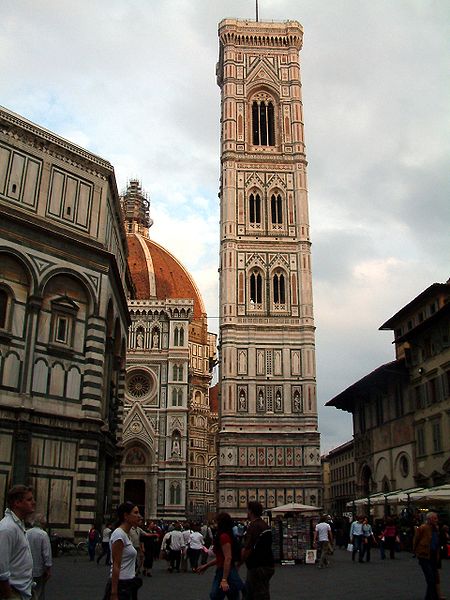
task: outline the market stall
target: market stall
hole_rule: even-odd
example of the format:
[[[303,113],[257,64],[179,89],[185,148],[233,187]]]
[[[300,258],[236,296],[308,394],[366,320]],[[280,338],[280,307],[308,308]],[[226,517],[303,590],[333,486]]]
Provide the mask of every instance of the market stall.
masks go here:
[[[320,509],[313,506],[296,503],[290,503],[285,505],[279,506],[271,510],[272,516],[272,522],[273,548],[275,559],[283,564],[305,563],[306,551],[312,548],[315,524],[318,524]]]

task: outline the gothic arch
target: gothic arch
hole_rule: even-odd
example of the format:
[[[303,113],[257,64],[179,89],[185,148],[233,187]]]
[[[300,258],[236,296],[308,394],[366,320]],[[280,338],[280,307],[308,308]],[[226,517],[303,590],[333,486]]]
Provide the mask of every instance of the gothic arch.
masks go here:
[[[248,129],[250,137],[249,141],[253,146],[266,147],[276,147],[279,136],[279,116],[280,108],[279,97],[271,87],[265,84],[258,83],[256,87],[249,92],[248,97],[248,113],[250,122]]]
[[[51,281],[60,276],[67,277],[77,281],[85,290],[89,300],[88,307],[88,314],[98,314],[98,304],[95,291],[92,286],[91,282],[81,274],[74,270],[69,268],[61,268],[52,269],[49,273],[48,272],[42,280],[39,286],[39,295],[44,295]]]
[[[372,476],[372,471],[369,465],[365,464],[362,468],[360,472],[360,479],[362,491],[365,496],[372,494],[373,483]]]
[[[289,282],[288,273],[281,267],[278,266],[271,270],[270,277],[270,296],[273,308],[287,307],[288,303]]]
[[[247,305],[252,310],[256,310],[264,308],[265,293],[266,281],[264,272],[260,267],[254,266],[247,270],[247,296],[248,300]]]
[[[127,443],[124,449],[122,463],[123,465],[132,466],[147,467],[151,465],[153,461],[153,452],[149,445],[143,440],[130,439]]]
[[[280,230],[284,228],[286,221],[286,198],[285,193],[276,187],[271,190],[268,195],[269,213],[269,225],[272,230]]]
[[[253,184],[246,192],[246,209],[248,226],[251,228],[261,229],[264,217],[264,205],[263,201],[264,195],[261,189]]]

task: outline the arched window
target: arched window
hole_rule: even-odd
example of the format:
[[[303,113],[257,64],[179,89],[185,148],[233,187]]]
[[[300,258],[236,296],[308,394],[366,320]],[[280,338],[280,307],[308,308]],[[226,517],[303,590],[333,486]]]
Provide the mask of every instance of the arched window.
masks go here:
[[[172,406],[182,406],[183,394],[181,389],[179,388],[173,388],[172,391]]]
[[[286,303],[285,298],[285,276],[281,273],[276,273],[273,277],[273,298],[274,304],[283,305]]]
[[[51,322],[51,326],[52,334],[51,343],[72,347],[74,343],[76,318],[79,308],[79,307],[72,299],[67,296],[63,296],[51,300],[51,309],[52,313]]]
[[[253,272],[250,276],[250,302],[256,305],[262,305],[262,275],[258,272]]]
[[[174,366],[173,364],[173,380],[176,381],[182,381],[183,379],[183,367],[184,366],[175,364]]]
[[[272,225],[281,225],[283,220],[282,209],[282,199],[280,194],[272,194],[271,199],[271,219]]]
[[[251,225],[261,225],[261,199],[259,194],[255,193],[251,193],[249,197],[249,220]]]
[[[176,326],[174,330],[174,346],[184,346],[184,328],[180,326]]]
[[[252,106],[252,123],[253,145],[268,146],[275,146],[274,104],[269,100],[260,100],[254,100]]]
[[[170,485],[170,504],[181,504],[181,487],[179,482],[172,482]]]

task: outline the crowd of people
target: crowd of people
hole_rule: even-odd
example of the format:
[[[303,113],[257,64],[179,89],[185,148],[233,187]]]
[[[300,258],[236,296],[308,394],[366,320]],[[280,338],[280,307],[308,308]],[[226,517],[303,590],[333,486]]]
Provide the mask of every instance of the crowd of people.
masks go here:
[[[210,594],[210,600],[238,600],[244,593],[247,600],[270,600],[269,586],[274,570],[271,529],[262,517],[263,507],[259,502],[250,502],[248,506],[248,525],[244,531],[242,524],[235,524],[228,513],[222,512],[217,515],[214,524],[186,523],[175,522],[169,525],[165,532],[162,522],[159,526],[152,521],[144,524],[137,506],[130,502],[125,502],[118,507],[117,514],[118,519],[117,526],[110,535],[110,577],[106,586],[103,600],[136,600],[143,582],[141,576],[150,576],[153,559],[157,556],[167,561],[167,571],[171,573],[189,570],[196,574],[201,574],[211,567],[216,567]],[[242,581],[238,569],[245,562],[247,569],[246,582]]]
[[[213,523],[183,522],[176,521],[168,524],[151,520],[144,523],[138,506],[131,502],[125,502],[117,508],[115,523],[107,522],[101,531],[93,525],[87,535],[89,560],[100,564],[103,559],[110,570],[103,600],[137,600],[143,577],[152,577],[153,561],[157,558],[166,560],[168,574],[188,571],[199,575],[214,566],[215,571],[210,594],[210,600],[238,600],[242,596],[249,600],[270,600],[270,581],[274,573],[274,559],[272,549],[272,530],[263,516],[263,506],[254,500],[248,504],[247,524],[234,522],[227,512],[218,513]],[[31,487],[16,485],[8,491],[6,515],[0,522],[0,599],[45,600],[45,584],[51,575],[52,553],[44,515],[35,514],[36,505]],[[330,557],[336,547],[345,548],[350,551],[352,562],[370,562],[372,548],[379,547],[380,559],[395,559],[401,541],[398,523],[391,517],[376,521],[373,527],[363,514],[350,522],[324,514],[314,529],[313,547],[318,551],[308,550],[316,559],[317,568],[326,568],[330,563]],[[438,515],[430,511],[422,525],[415,524],[411,550],[417,558],[426,582],[426,600],[441,600],[439,570],[442,558],[449,558],[450,538],[448,525],[439,525]],[[244,562],[246,566],[246,582],[241,579],[239,568]]]

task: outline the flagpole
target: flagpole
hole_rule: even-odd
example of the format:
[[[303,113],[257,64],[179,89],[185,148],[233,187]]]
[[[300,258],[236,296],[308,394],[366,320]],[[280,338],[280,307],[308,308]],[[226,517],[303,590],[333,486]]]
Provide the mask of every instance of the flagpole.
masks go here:
[[[260,21],[259,20],[259,15],[258,4],[258,0],[256,0],[256,22]]]

